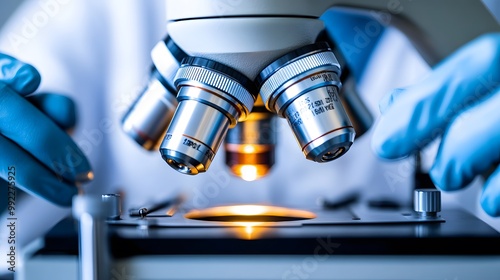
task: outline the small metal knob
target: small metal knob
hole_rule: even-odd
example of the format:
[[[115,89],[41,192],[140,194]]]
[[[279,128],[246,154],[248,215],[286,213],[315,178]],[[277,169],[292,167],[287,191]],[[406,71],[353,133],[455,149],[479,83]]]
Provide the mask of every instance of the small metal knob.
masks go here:
[[[414,209],[420,216],[425,217],[436,217],[437,213],[441,211],[441,198],[440,191],[436,189],[416,189],[414,192]]]
[[[115,220],[120,219],[122,210],[121,207],[122,203],[120,194],[103,194],[102,197],[102,202],[106,204],[107,204],[108,214],[106,215],[108,219],[110,219]]]

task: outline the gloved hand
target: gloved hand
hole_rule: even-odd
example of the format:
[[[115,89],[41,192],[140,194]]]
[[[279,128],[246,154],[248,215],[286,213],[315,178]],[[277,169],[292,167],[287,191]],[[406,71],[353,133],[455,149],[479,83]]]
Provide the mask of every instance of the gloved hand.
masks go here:
[[[437,187],[445,191],[460,189],[467,185],[478,175],[497,165],[500,159],[500,33],[483,35],[462,47],[436,67],[427,77],[417,84],[401,89],[394,90],[381,101],[380,106],[382,114],[375,128],[372,141],[372,148],[381,157],[391,159],[405,157],[423,148],[433,140],[442,137],[436,158],[430,170],[430,176]],[[500,216],[500,167],[486,180],[481,199],[482,208],[491,216]]]
[[[39,196],[61,206],[71,206],[72,197],[77,193],[76,183],[90,180],[93,176],[90,165],[85,156],[64,130],[68,129],[75,124],[75,105],[69,98],[60,95],[46,94],[39,94],[27,97],[38,88],[41,78],[37,70],[33,67],[4,54],[0,54],[0,178],[33,195]]]

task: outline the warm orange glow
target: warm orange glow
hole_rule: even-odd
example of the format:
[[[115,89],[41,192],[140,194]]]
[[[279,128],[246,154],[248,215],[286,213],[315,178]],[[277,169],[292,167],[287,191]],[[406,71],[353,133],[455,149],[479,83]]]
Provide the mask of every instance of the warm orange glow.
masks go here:
[[[245,230],[246,235],[244,235],[245,239],[252,239],[256,236],[252,236],[253,232],[254,234],[254,229],[255,223],[241,223],[241,227],[245,229],[244,232]],[[243,236],[241,233],[240,236]]]
[[[266,145],[258,144],[243,144],[225,143],[225,149],[230,156],[231,160],[227,163],[230,168],[231,173],[247,181],[253,181],[258,179],[267,175],[274,163],[274,145],[264,144]],[[267,160],[262,160],[263,158],[267,158]]]
[[[248,224],[245,228],[245,232],[247,233],[249,239],[251,239],[251,236],[253,232],[253,227],[249,225]]]
[[[236,223],[241,227],[235,228],[236,232],[235,232],[239,238],[250,240],[257,239],[261,237],[267,232],[271,230],[271,228],[262,225],[266,223],[258,223],[246,222],[244,223]],[[269,224],[268,222],[267,225]]]
[[[259,205],[231,205],[227,206],[221,206],[198,210],[192,210],[185,215],[185,218],[199,220],[215,222],[219,222],[229,226],[228,230],[234,232],[238,238],[247,239],[256,239],[262,237],[267,232],[273,228],[269,226],[279,222],[292,221],[317,218],[315,214],[308,211],[275,206]]]
[[[235,226],[236,227],[232,227],[228,228],[230,230],[235,233],[237,237],[243,239],[252,240],[260,238],[264,233],[269,231],[273,229],[265,226],[270,224],[269,223],[253,222],[236,222],[231,224]]]

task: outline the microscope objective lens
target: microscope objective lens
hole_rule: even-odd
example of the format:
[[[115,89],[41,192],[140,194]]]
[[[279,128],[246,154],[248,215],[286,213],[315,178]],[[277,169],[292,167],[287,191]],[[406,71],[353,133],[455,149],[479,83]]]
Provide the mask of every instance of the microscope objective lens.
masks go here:
[[[348,151],[354,140],[355,132],[351,122],[339,98],[339,90],[341,83],[339,79],[340,71],[340,65],[327,43],[321,42],[305,46],[281,57],[262,70],[256,81],[260,87],[260,93],[267,109],[275,113],[282,118],[286,118],[306,158],[316,162],[328,162],[340,157]]]
[[[165,161],[176,170],[185,174],[194,175],[207,171],[227,133],[228,129],[236,126],[238,122],[245,120],[252,110],[258,92],[253,82],[232,68],[214,61],[198,57],[187,57],[183,61],[175,77],[175,84],[178,89],[177,99],[179,103],[160,147],[160,152]]]

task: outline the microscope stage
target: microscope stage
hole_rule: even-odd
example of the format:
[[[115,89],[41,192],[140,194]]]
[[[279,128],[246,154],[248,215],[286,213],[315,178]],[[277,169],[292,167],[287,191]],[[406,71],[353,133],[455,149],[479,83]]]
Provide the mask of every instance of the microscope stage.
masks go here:
[[[335,250],[336,254],[355,255],[361,254],[378,255],[409,254],[452,255],[500,255],[500,234],[481,220],[466,212],[456,209],[443,209],[436,218],[422,218],[409,209],[388,210],[372,209],[368,207],[356,206],[333,210],[323,209],[294,209],[314,212],[315,218],[292,221],[273,222],[243,221],[224,222],[189,219],[184,216],[191,211],[181,207],[170,216],[158,216],[139,218],[124,217],[123,219],[108,221],[112,255],[117,258],[145,255],[210,254],[264,255],[289,254],[309,254],[319,242],[330,242],[339,245]],[[62,222],[46,235],[44,248],[38,253],[65,252],[76,255],[78,251],[78,236],[73,221],[69,219]]]

